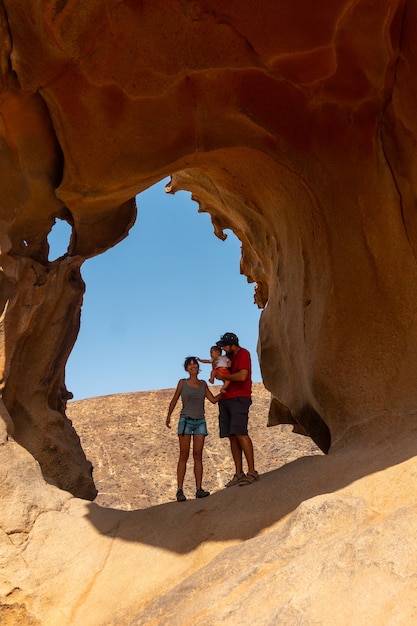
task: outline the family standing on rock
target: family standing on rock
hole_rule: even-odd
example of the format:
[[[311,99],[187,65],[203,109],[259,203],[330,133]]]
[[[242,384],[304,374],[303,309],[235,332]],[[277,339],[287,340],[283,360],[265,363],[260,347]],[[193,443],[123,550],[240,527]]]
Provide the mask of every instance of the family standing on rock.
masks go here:
[[[211,494],[202,488],[203,465],[202,456],[207,430],[204,407],[205,398],[214,403],[219,402],[219,433],[221,438],[229,437],[231,452],[235,467],[235,475],[225,486],[248,485],[258,480],[259,476],[254,465],[254,454],[252,441],[248,433],[248,421],[252,390],[251,371],[251,359],[249,351],[239,345],[238,337],[233,333],[225,333],[215,345],[220,350],[217,354],[214,345],[211,349],[211,360],[203,360],[196,357],[186,357],[184,367],[190,378],[180,380],[170,403],[166,420],[167,427],[171,428],[171,417],[180,396],[182,401],[182,407],[178,424],[178,432],[180,453],[177,468],[178,489],[176,497],[179,502],[187,499],[183,491],[183,485],[192,437],[193,445],[194,472],[196,483],[196,498],[202,498]],[[209,389],[206,382],[198,378],[199,368],[199,361],[212,363],[212,376],[224,383],[219,394],[214,396]],[[228,361],[217,361],[222,354],[224,349]],[[243,473],[243,454],[248,467],[247,473]],[[226,363],[230,363],[230,369],[227,369]]]

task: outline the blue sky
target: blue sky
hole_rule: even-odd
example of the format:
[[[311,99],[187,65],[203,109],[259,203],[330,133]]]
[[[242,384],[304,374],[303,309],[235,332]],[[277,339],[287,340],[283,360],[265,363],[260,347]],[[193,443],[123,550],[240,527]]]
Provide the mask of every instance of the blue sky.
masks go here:
[[[127,238],[115,247],[83,264],[82,273],[86,288],[81,316],[81,330],[66,367],[66,386],[77,399],[120,393],[171,388],[184,376],[183,363],[185,357],[191,355],[209,359],[209,348],[225,332],[231,331],[238,335],[241,345],[249,349],[252,355],[254,382],[261,380],[256,350],[260,311],[253,302],[254,286],[239,272],[240,242],[232,232],[227,230],[228,237],[224,242],[215,237],[209,214],[198,212],[198,206],[187,192],[178,192],[174,195],[166,194],[164,190],[167,179],[137,196],[138,217]],[[66,252],[70,228],[59,220],[50,235],[50,260]],[[207,380],[211,366],[203,364],[200,377]]]

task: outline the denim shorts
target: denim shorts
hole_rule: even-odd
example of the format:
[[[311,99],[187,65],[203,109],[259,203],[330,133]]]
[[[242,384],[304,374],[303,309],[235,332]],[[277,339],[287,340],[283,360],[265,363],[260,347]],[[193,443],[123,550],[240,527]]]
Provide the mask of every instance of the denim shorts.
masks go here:
[[[186,417],[180,417],[178,424],[178,435],[208,435],[207,429],[206,422],[205,418],[199,419],[194,419]]]

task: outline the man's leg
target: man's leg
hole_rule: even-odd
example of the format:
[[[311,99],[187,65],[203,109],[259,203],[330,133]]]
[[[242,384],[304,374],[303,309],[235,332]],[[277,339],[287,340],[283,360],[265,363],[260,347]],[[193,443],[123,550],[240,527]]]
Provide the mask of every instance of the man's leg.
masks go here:
[[[231,452],[235,466],[235,474],[233,477],[225,486],[230,487],[238,484],[241,479],[245,477],[245,475],[242,470],[242,450],[238,441],[235,435],[230,435],[230,419],[231,415],[229,406],[230,404],[230,400],[220,400],[218,404],[219,406],[219,417],[220,437],[222,438],[229,437]]]
[[[232,456],[235,464],[235,468],[236,474],[242,474],[242,448],[239,441],[238,436],[234,435],[229,436],[229,437]]]
[[[249,435],[236,435],[239,447],[241,451],[240,456],[241,454],[241,468],[242,466],[242,449],[245,456],[248,466],[248,472],[255,472],[254,459],[254,454],[252,441]]]

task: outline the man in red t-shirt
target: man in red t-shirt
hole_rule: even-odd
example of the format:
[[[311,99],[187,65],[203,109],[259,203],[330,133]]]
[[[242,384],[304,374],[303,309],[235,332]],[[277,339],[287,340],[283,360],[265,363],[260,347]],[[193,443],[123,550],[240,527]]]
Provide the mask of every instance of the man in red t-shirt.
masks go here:
[[[248,434],[248,418],[249,408],[252,402],[251,397],[252,388],[251,371],[251,357],[249,351],[239,345],[238,337],[233,333],[225,333],[215,345],[224,349],[227,355],[231,360],[230,374],[214,374],[217,379],[231,382],[224,392],[219,403],[219,425],[221,438],[228,437],[230,441],[231,451],[235,465],[235,473],[233,477],[225,486],[228,487],[239,484],[240,486],[251,484],[260,478],[254,466],[254,456],[252,440]],[[247,475],[243,471],[243,453],[245,456],[248,467]]]

